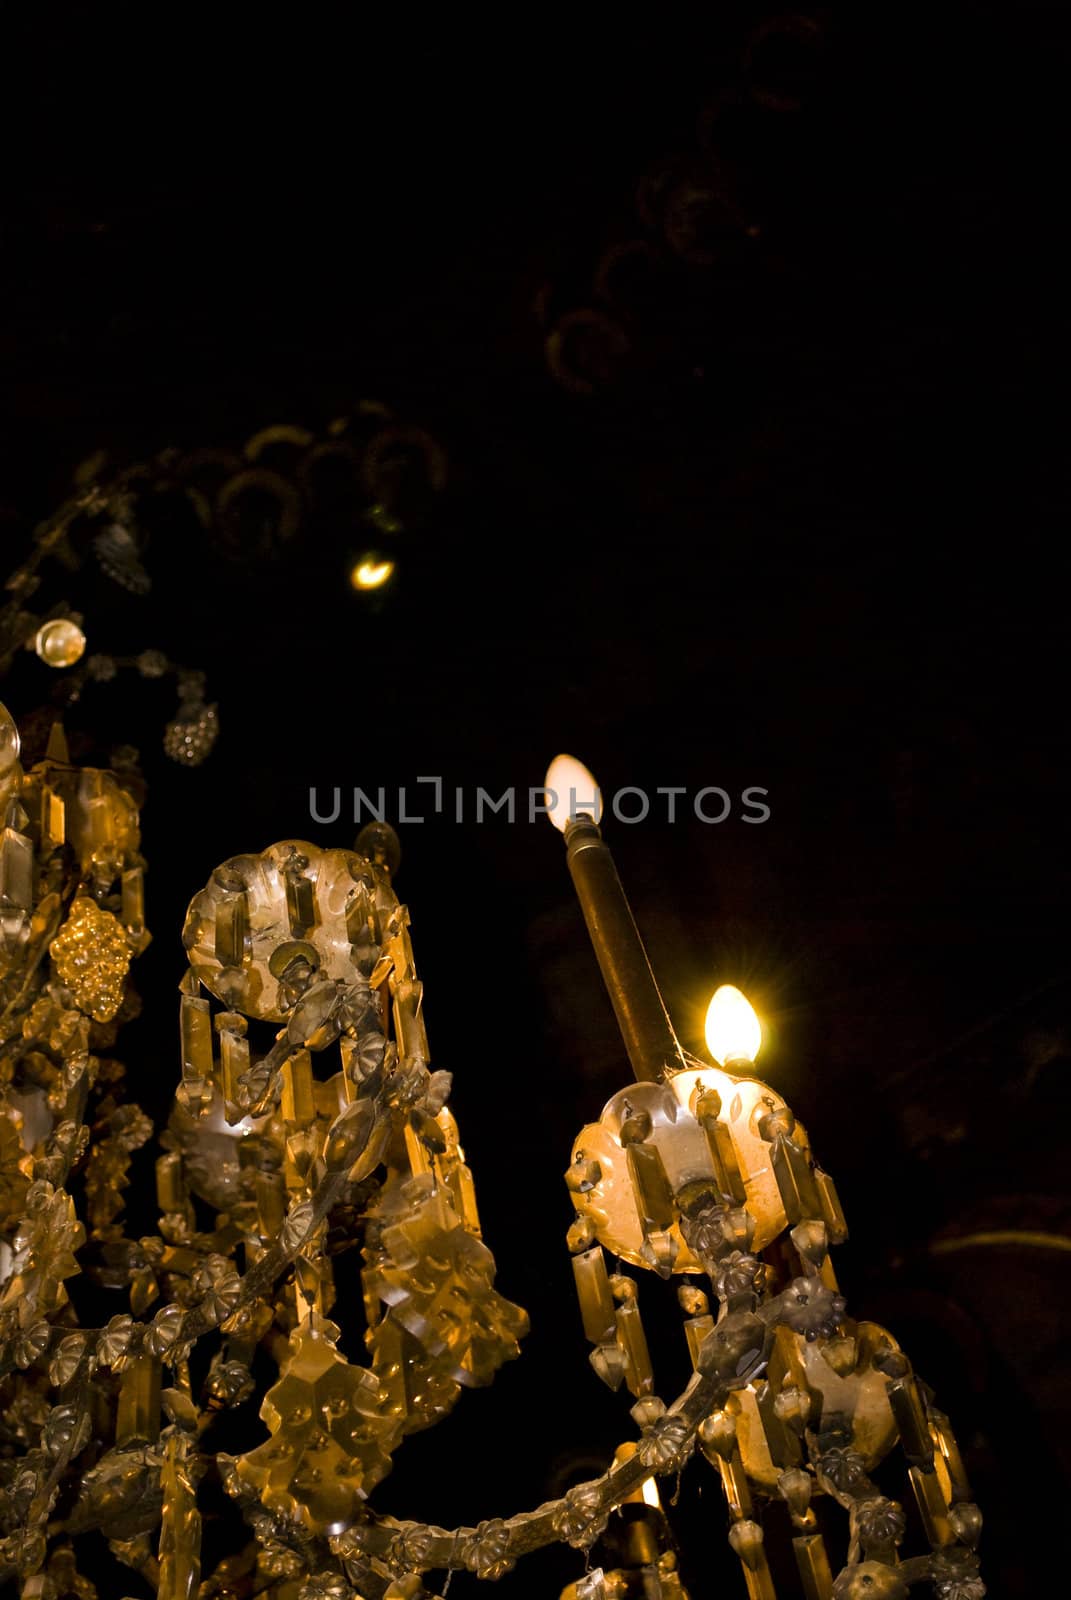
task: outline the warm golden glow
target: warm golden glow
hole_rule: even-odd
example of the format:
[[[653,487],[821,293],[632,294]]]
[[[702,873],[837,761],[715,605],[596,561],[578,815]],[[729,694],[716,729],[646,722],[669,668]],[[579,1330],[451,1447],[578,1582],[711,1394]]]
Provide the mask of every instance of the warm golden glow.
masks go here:
[[[354,566],[350,575],[350,581],[354,588],[360,590],[372,590],[380,588],[388,582],[395,570],[395,562],[369,554],[362,557]]]
[[[649,1476],[636,1489],[629,1492],[625,1497],[625,1503],[634,1504],[643,1503],[661,1510],[661,1504],[656,1479]],[[635,1458],[638,1446],[632,1441],[624,1441],[615,1452],[612,1466],[617,1467]]]
[[[568,754],[558,754],[550,764],[545,779],[545,791],[549,818],[558,831],[563,831],[570,818],[588,814],[598,823],[602,814],[602,800],[594,777],[582,763]]]
[[[714,993],[706,1013],[705,1032],[707,1048],[714,1059],[723,1066],[728,1062],[738,1060],[754,1061],[762,1043],[762,1032],[759,1020],[750,1003],[741,991],[732,985],[722,985]]]

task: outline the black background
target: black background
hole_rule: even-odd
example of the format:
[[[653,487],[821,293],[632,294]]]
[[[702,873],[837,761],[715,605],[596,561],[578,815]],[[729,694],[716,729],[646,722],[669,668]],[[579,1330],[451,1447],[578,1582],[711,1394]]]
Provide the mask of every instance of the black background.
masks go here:
[[[769,1027],[760,1069],[791,1101],[838,1180],[854,1235],[837,1259],[852,1310],[890,1323],[954,1417],[986,1516],[991,1593],[1031,1595],[1055,1563],[1067,1477],[1065,1080],[1069,1057],[1065,729],[1066,11],[1060,6],[902,8],[876,4],[812,13],[824,47],[806,62],[800,111],[766,106],[753,49],[763,7],[463,16],[321,8],[219,17],[59,8],[8,20],[2,342],[8,389],[2,531],[12,564],[92,449],[126,463],[170,445],[234,445],[273,421],[323,427],[363,399],[383,401],[444,445],[451,477],[428,518],[397,537],[398,577],[375,605],[346,583],[366,533],[308,526],[285,549],[233,559],[204,537],[151,537],[152,594],[133,599],[88,570],[67,584],[95,651],[158,647],[207,672],[223,725],[216,752],[192,773],[168,764],[158,747],[168,694],[128,683],[88,687],[66,721],[86,749],[125,739],[142,747],[152,947],[142,963],[147,1010],[127,1049],[136,1094],[162,1122],[178,1068],[172,1005],[185,903],[225,857],[292,836],[348,846],[356,829],[310,822],[309,790],[411,786],[424,774],[473,792],[536,785],[559,748],[582,755],[609,793],[625,785],[769,789],[768,823],[648,820],[606,827],[683,1043],[701,1049],[703,1007],[718,981],[746,987]],[[375,1504],[447,1525],[520,1510],[600,1459],[631,1424],[588,1369],[562,1235],[571,1212],[561,1179],[573,1135],[627,1075],[555,835],[545,822],[457,824],[448,815],[403,827],[399,890],[410,906],[435,1066],[447,1066],[502,1289],[534,1318],[524,1356],[434,1433],[409,1440]],[[641,238],[654,263],[621,315],[630,349],[588,396],[554,383],[543,345],[558,316],[597,304],[592,277],[607,248]],[[637,185],[672,160],[701,160],[704,139],[745,224],[708,265],[684,262],[636,212]],[[686,1576],[698,1600],[729,1575],[720,1497],[697,1464],[681,1501]],[[579,1565],[560,1551],[522,1567],[501,1592],[552,1595]],[[19,661],[3,694],[18,717],[55,690],[46,667]],[[954,1235],[1046,1233],[1050,1243],[948,1246]],[[134,1187],[135,1232],[153,1219]]]

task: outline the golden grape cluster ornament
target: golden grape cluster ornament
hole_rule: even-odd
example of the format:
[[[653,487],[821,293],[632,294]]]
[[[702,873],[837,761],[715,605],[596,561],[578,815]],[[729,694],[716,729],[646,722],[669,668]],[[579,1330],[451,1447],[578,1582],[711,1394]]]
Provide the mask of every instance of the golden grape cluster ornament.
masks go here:
[[[58,979],[69,988],[77,1008],[98,1022],[109,1022],[114,1018],[122,1002],[126,977],[130,967],[131,951],[129,936],[113,913],[103,908],[90,896],[81,895],[73,901],[65,923],[50,946],[50,954]]]

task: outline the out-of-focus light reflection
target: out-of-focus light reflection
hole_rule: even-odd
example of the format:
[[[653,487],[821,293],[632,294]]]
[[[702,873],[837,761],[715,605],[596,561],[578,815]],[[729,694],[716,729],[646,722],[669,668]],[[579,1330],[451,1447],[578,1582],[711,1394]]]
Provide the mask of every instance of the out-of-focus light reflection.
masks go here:
[[[364,555],[353,567],[350,576],[351,585],[356,589],[365,591],[382,588],[391,578],[395,570],[395,564],[392,560],[384,559],[372,554]]]

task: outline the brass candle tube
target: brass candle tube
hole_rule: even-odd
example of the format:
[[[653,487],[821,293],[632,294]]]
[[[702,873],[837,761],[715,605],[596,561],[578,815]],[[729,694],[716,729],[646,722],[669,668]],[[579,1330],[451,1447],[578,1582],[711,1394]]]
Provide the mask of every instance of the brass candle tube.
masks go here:
[[[659,1081],[670,1071],[684,1070],[685,1062],[610,852],[595,821],[584,815],[569,820],[564,828],[568,865],[600,969],[635,1076],[642,1081]]]

